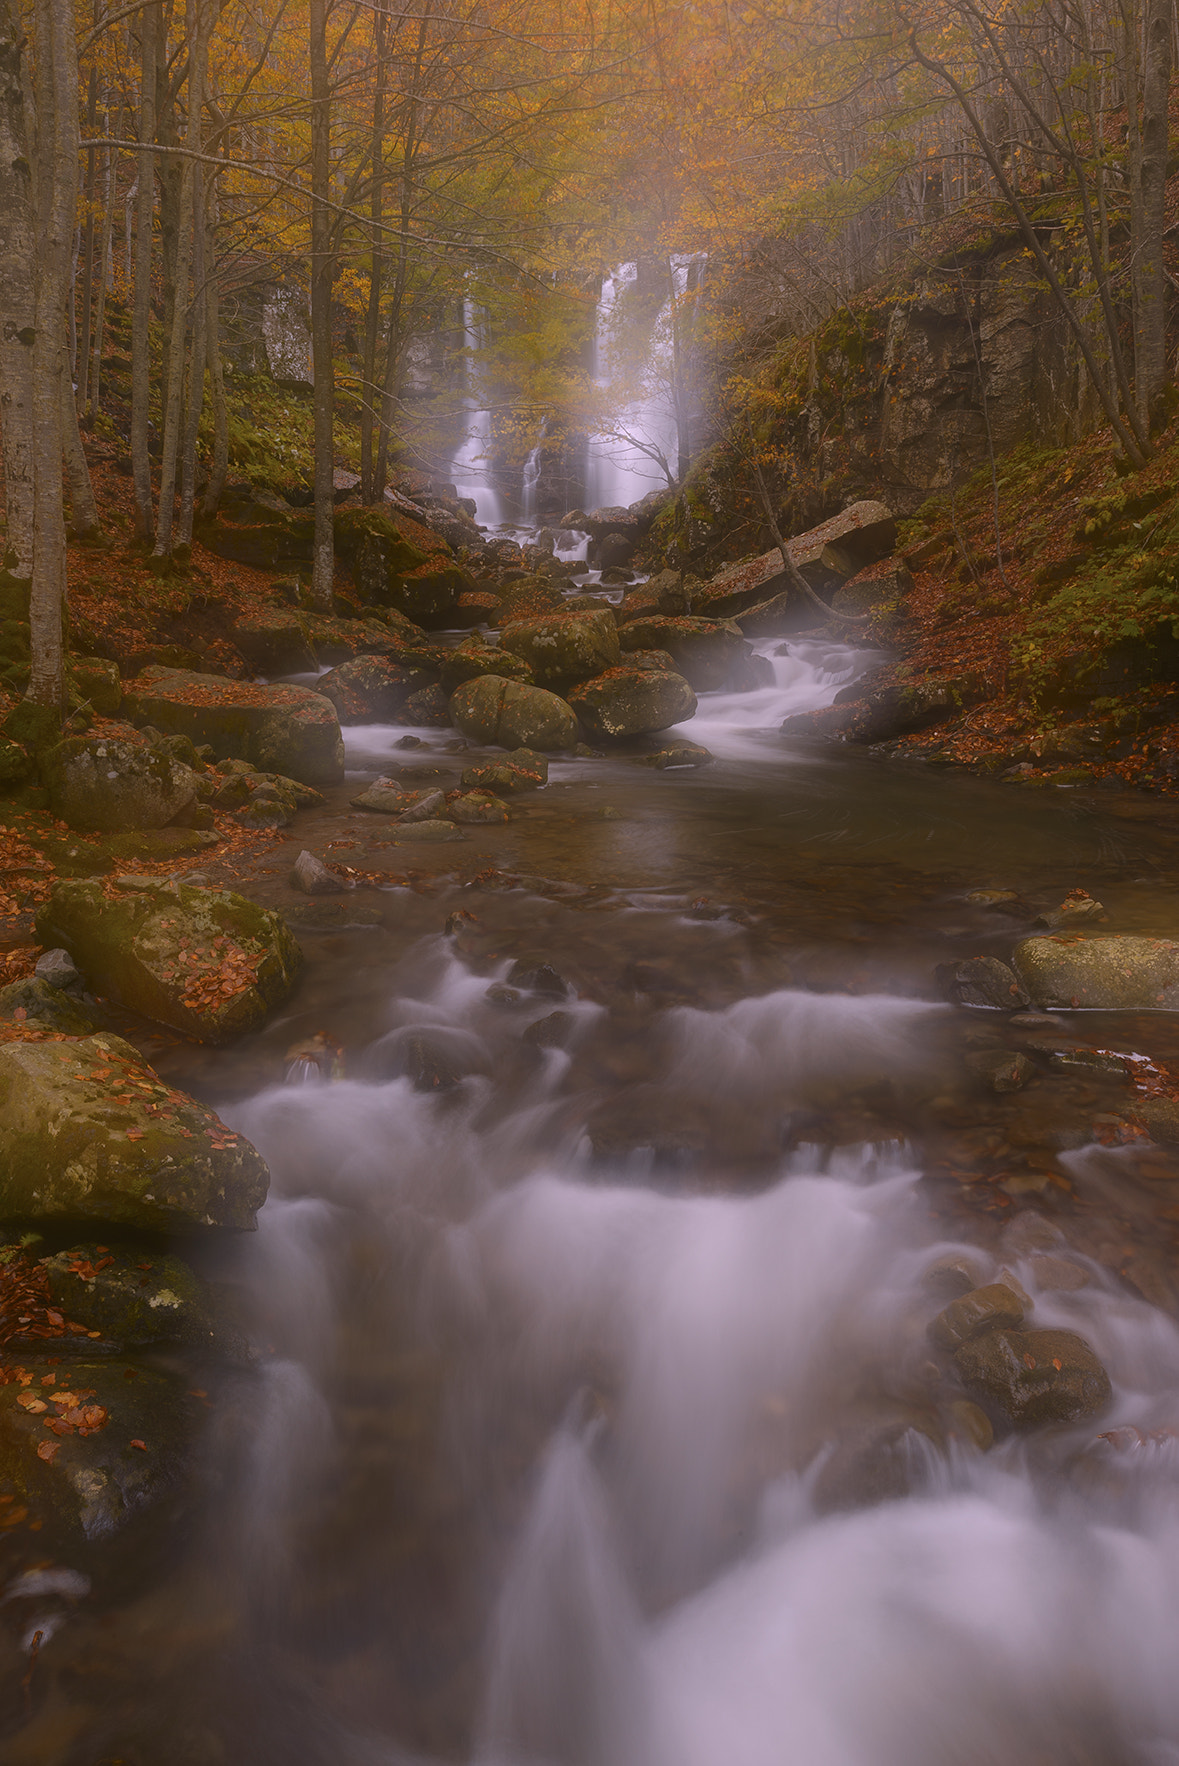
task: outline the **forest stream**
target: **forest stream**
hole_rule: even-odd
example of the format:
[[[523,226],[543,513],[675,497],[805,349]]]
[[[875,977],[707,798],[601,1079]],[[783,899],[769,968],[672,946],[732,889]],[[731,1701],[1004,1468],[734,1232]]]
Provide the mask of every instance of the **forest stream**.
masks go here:
[[[41,1632],[35,1717],[9,1742],[9,1766],[60,1760],[141,1766],[354,1766],[447,1760],[506,1766],[1157,1766],[1178,1760],[1179,1391],[1179,1158],[1136,1133],[1123,1053],[1179,1066],[1179,1027],[1171,1013],[1004,1014],[943,1004],[934,966],[1009,949],[1072,888],[1089,892],[1117,932],[1175,935],[1179,808],[1125,793],[1036,790],[784,741],[782,717],[826,703],[871,658],[829,642],[762,643],[776,680],[753,694],[705,696],[685,735],[708,744],[712,766],[659,771],[626,757],[560,762],[509,823],[424,853],[378,841],[347,800],[393,764],[447,778],[480,756],[441,730],[353,727],[346,782],[243,882],[256,900],[289,906],[289,861],[304,844],[391,875],[298,927],[308,964],[293,1007],[229,1051],[161,1040],[149,1059],[255,1143],[273,1174],[258,1229],[202,1256],[248,1345],[211,1386],[200,1503],[177,1535],[135,1534],[137,1559],[79,1603],[84,1562],[21,1584],[22,1623]],[[1035,1328],[1080,1333],[1110,1377],[1101,1415],[1006,1429],[964,1393],[926,1331],[955,1295],[1004,1280]],[[1024,1051],[1035,1069],[1021,1090],[990,1090],[984,1057]]]

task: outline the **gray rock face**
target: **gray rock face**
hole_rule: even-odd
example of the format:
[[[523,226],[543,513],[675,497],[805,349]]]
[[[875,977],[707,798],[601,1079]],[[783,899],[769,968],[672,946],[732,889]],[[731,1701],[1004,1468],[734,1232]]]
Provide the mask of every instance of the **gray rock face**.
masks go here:
[[[67,1035],[88,1035],[98,1027],[98,1021],[79,995],[72,997],[37,975],[12,982],[0,990],[0,1018],[28,1021],[45,1029],[59,1031]]]
[[[982,957],[936,966],[935,973],[938,985],[946,998],[959,1005],[1013,1011],[1029,1003],[1029,994],[1014,971],[996,958]]]
[[[939,1348],[952,1351],[986,1330],[1020,1325],[1024,1318],[1024,1304],[1011,1288],[1002,1283],[993,1283],[973,1290],[952,1301],[930,1324],[928,1335]]]
[[[596,611],[576,616],[560,614],[512,623],[504,627],[499,641],[502,649],[521,658],[529,667],[537,683],[543,687],[551,683],[584,680],[617,664],[620,657],[619,636],[612,612]]]
[[[196,779],[191,769],[140,740],[79,736],[65,739],[42,760],[42,774],[54,813],[72,827],[85,831],[116,832],[129,828],[162,828],[196,802]]]
[[[81,992],[84,979],[69,953],[60,947],[43,952],[36,962],[34,971],[36,976],[59,990]]]
[[[298,856],[290,874],[290,882],[293,887],[308,895],[339,893],[347,889],[345,881],[330,870],[316,855],[304,849]]]
[[[862,500],[815,528],[795,536],[786,542],[793,562],[814,590],[830,593],[871,563],[886,557],[895,549],[897,532],[894,515],[883,503]],[[693,596],[693,611],[708,616],[736,615],[785,593],[791,598],[785,605],[791,606],[795,598],[810,610],[809,623],[814,623],[818,613],[804,597],[795,596],[776,547],[753,560],[729,566]],[[773,635],[760,629],[752,635]]]
[[[1080,1336],[1065,1330],[1034,1330],[1002,1329],[987,1332],[963,1344],[954,1355],[954,1364],[966,1388],[1017,1427],[1056,1422],[1071,1423],[1099,1414],[1111,1400],[1109,1376],[1089,1345]]]
[[[456,727],[472,740],[514,749],[525,747],[543,752],[571,749],[578,740],[577,718],[567,701],[548,691],[493,676],[485,676],[462,684],[450,700],[450,715]]]
[[[218,758],[244,758],[257,767],[312,786],[337,782],[343,775],[343,744],[336,712],[329,700],[305,688],[230,681],[222,677],[152,666],[128,685],[125,698],[134,717],[167,733],[186,735],[197,744],[208,744]]]
[[[1140,936],[1112,936],[1051,935],[1024,939],[1015,948],[1012,962],[1033,1003],[1042,1007],[1116,1009],[1179,1009],[1179,942]]]

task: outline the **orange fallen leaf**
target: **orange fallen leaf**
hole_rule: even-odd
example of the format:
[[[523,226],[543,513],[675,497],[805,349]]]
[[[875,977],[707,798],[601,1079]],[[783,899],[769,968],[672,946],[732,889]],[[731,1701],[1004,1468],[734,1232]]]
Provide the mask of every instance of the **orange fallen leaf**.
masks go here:
[[[60,1442],[44,1440],[38,1444],[36,1451],[38,1458],[48,1463],[52,1463],[60,1449]]]
[[[146,1443],[139,1439],[133,1439],[129,1442],[129,1446],[136,1449],[144,1452],[148,1451]]]

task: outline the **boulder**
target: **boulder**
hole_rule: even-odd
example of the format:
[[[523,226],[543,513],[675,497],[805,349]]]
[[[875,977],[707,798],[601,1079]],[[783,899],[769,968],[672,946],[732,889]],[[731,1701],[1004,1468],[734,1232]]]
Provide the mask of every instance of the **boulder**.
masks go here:
[[[132,1251],[87,1241],[36,1259],[29,1253],[33,1268],[44,1276],[49,1304],[73,1324],[124,1348],[181,1343],[203,1349],[214,1349],[223,1333],[217,1330],[204,1288],[187,1263],[177,1256],[136,1246]]]
[[[462,683],[488,675],[534,685],[532,671],[523,658],[480,639],[466,639],[450,653],[441,668],[441,684],[448,693],[453,693]]]
[[[28,781],[34,770],[34,764],[31,756],[22,745],[0,734],[0,791],[13,790]]]
[[[688,682],[679,675],[646,671],[623,666],[611,670],[571,689],[569,699],[578,718],[591,734],[599,737],[622,738],[653,733],[690,718],[696,711],[696,696]]]
[[[524,747],[545,752],[570,749],[578,742],[577,718],[567,701],[550,692],[495,676],[484,676],[461,685],[450,700],[450,717],[457,728],[472,740],[513,749]]]
[[[68,1552],[83,1543],[107,1539],[184,1482],[191,1461],[191,1446],[202,1420],[202,1401],[190,1391],[187,1377],[145,1363],[111,1359],[46,1356],[42,1348],[21,1358],[20,1377],[0,1387],[0,1481],[16,1496],[18,1509],[8,1508],[4,1518],[9,1525],[31,1512],[47,1541]]]
[[[904,563],[896,559],[879,561],[861,571],[837,589],[829,599],[834,612],[855,617],[860,615],[893,616],[899,612],[914,586],[914,579]]]
[[[510,812],[507,804],[488,790],[471,790],[452,795],[447,804],[446,815],[459,825],[502,824],[510,820]]]
[[[840,585],[894,550],[897,536],[896,523],[890,509],[877,501],[860,501],[815,528],[791,538],[787,543],[790,557],[810,586],[820,594],[833,592]],[[693,596],[693,608],[702,614],[722,616],[740,613],[785,592],[795,595],[776,546],[771,552],[727,567]]]
[[[649,672],[676,674],[680,671],[671,655],[665,650],[639,650],[627,651],[626,667]]]
[[[281,917],[233,892],[136,877],[134,888],[107,893],[100,882],[77,879],[58,882],[36,917],[37,938],[44,944],[61,944],[79,964],[92,990],[200,1041],[220,1043],[260,1026],[271,1009],[291,993],[303,956]]]
[[[449,697],[439,684],[433,683],[416,690],[407,697],[395,721],[402,724],[433,728],[448,728],[451,722]]]
[[[665,652],[672,657],[677,671],[696,692],[747,690],[766,683],[740,628],[729,621],[700,619],[683,616],[659,616],[630,621],[621,630],[620,641],[623,652]]]
[[[17,1220],[92,1219],[145,1231],[166,1232],[208,1227],[252,1229],[268,1188],[268,1170],[256,1150],[202,1105],[162,1083],[131,1046],[116,1036],[98,1034],[84,1039],[19,1041],[0,1045],[0,1214]]]
[[[466,788],[502,793],[515,793],[539,788],[547,783],[549,762],[544,755],[525,749],[520,749],[496,762],[486,763],[465,769],[461,776],[461,785]]]
[[[197,744],[207,744],[218,758],[244,758],[258,767],[310,785],[339,782],[343,775],[344,749],[336,712],[330,701],[306,688],[230,681],[221,677],[162,667],[149,667],[127,686],[126,699],[133,717],[162,731],[187,735]]]
[[[78,697],[101,716],[117,716],[124,694],[117,664],[105,658],[86,656],[69,657],[67,667],[68,677]]]
[[[993,1283],[975,1289],[955,1299],[936,1316],[928,1328],[928,1335],[937,1347],[947,1351],[955,1351],[963,1344],[987,1330],[1019,1326],[1023,1322],[1025,1309],[1022,1301],[1013,1289],[1002,1283]]]
[[[1012,963],[1033,1002],[1040,1007],[1105,1009],[1179,1009],[1179,941],[1141,936],[1083,936],[1079,934],[1057,934],[1027,938],[1016,944]]]
[[[562,607],[565,599],[561,589],[552,582],[538,576],[527,576],[514,581],[504,594],[494,617],[489,623],[501,628],[514,622],[541,617]]]
[[[1099,1414],[1111,1400],[1111,1386],[1106,1370],[1085,1340],[1071,1331],[1050,1329],[1039,1330],[1000,1329],[988,1331],[960,1346],[954,1356],[954,1364],[965,1388],[1017,1427],[1056,1422],[1073,1423]]]
[[[445,820],[449,819],[446,810],[446,795],[440,788],[422,793],[413,792],[403,799],[402,806],[399,816],[399,825],[408,825],[438,819]]]
[[[1013,1011],[1028,1005],[1029,995],[1014,971],[995,957],[979,957],[935,966],[935,974],[939,987],[946,998],[958,1005]]]
[[[140,739],[76,736],[65,739],[41,758],[41,770],[53,813],[72,827],[92,832],[116,832],[129,827],[163,828],[196,801],[196,781],[192,770]]]
[[[316,658],[307,630],[306,620],[294,611],[275,610],[250,616],[236,622],[231,631],[232,640],[251,668],[264,675],[280,675],[311,671],[316,665]]]
[[[532,620],[511,623],[503,628],[500,640],[501,649],[519,657],[527,664],[539,686],[584,680],[617,665],[620,659],[619,634],[612,612],[596,611],[573,618],[557,614]]]
[[[40,1029],[58,1031],[71,1036],[91,1034],[99,1025],[94,1013],[77,997],[72,997],[40,976],[35,975],[15,981],[0,989],[0,1018],[27,1023]]]
[[[332,894],[344,892],[348,886],[342,878],[330,870],[318,857],[307,850],[302,850],[298,856],[291,870],[289,881],[292,887],[307,895]]]
[[[316,681],[316,691],[332,701],[341,724],[358,724],[395,721],[411,694],[432,683],[429,674],[419,668],[406,668],[378,655],[361,655],[341,664]]]

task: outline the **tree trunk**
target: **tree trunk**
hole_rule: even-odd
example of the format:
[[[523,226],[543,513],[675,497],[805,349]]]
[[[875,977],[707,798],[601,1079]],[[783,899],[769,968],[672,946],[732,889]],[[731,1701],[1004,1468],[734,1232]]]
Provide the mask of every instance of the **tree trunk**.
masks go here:
[[[145,547],[151,542],[154,526],[149,437],[150,383],[150,316],[155,184],[154,158],[156,66],[161,24],[158,0],[144,7],[140,19],[141,41],[141,80],[138,134],[141,149],[138,156],[132,339],[132,396],[130,446],[133,474],[135,539]]]
[[[309,0],[309,35],[311,94],[311,313],[314,438],[314,528],[311,602],[318,611],[330,613],[333,605],[334,559],[333,529],[334,405],[334,377],[331,330],[332,259],[330,211],[328,205],[330,182],[330,97],[326,45],[326,0]]]
[[[194,509],[198,435],[203,406],[206,362],[205,316],[207,310],[205,248],[205,191],[203,169],[199,161],[190,161],[193,293],[191,316],[191,339],[180,466],[180,507],[177,526],[177,543],[187,548],[191,545]],[[202,119],[206,88],[210,11],[207,0],[195,0],[194,32],[190,47],[188,90],[189,122],[186,145],[199,153],[203,138]]]
[[[97,149],[87,149],[87,166],[85,184],[86,213],[83,230],[82,269],[82,315],[76,356],[77,404],[79,409],[85,408],[88,395],[93,314],[93,288],[95,245],[95,195],[97,168]],[[89,74],[86,124],[88,136],[93,136],[97,114],[97,71],[93,66]]]
[[[92,543],[100,535],[100,520],[89,471],[81,439],[73,387],[67,373],[63,383],[62,416],[62,438],[71,514],[71,529],[75,538],[84,543]]]
[[[109,286],[113,241],[114,203],[116,180],[116,150],[107,148],[105,158],[105,199],[98,286],[95,307],[93,361],[89,384],[88,418],[91,425],[101,410],[102,378],[102,360],[104,344],[106,300]],[[117,116],[113,133],[118,138],[123,134],[123,120],[121,110]]]
[[[66,344],[69,298],[69,272],[78,194],[78,73],[73,11],[69,0],[36,0],[34,11],[36,52],[38,264],[34,353],[34,564],[30,603],[31,673],[26,697],[35,706],[60,713],[64,700],[63,615],[66,586],[66,535],[63,502],[63,399],[73,395],[66,374]]]
[[[380,396],[376,384],[377,360],[380,325],[380,305],[386,257],[383,232],[383,164],[385,89],[387,73],[386,40],[387,16],[383,6],[378,6],[374,19],[375,84],[370,145],[372,188],[370,207],[371,230],[369,283],[364,340],[363,373],[360,430],[361,501],[368,503],[380,499],[385,484],[376,482],[373,453],[374,421]]]
[[[167,354],[160,487],[153,557],[158,560],[170,560],[174,548],[175,502],[179,470],[183,420],[187,330],[191,311],[193,321],[195,354],[195,302],[190,301],[190,269],[195,236],[194,193],[196,186],[196,162],[186,156],[181,174],[178,210],[175,219],[175,251],[172,281],[171,322]],[[203,9],[200,0],[188,0],[186,11],[186,33],[189,46],[189,81],[186,147],[199,153],[203,97],[199,67]]]
[[[33,564],[33,363],[35,332],[35,263],[36,241],[21,67],[24,41],[15,0],[0,0],[0,425],[3,447],[7,533],[2,560],[4,567],[21,578],[31,577]]]
[[[1136,342],[1137,396],[1144,424],[1157,424],[1161,418],[1160,399],[1166,380],[1166,277],[1164,255],[1168,145],[1168,115],[1172,60],[1173,0],[1146,0],[1140,169],[1141,238],[1135,242],[1137,330]]]

